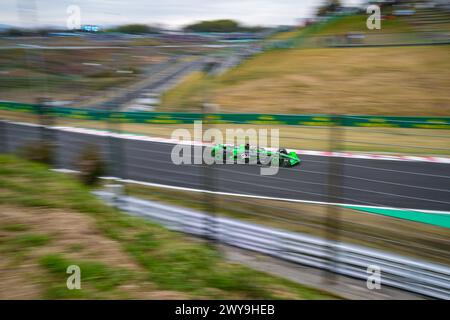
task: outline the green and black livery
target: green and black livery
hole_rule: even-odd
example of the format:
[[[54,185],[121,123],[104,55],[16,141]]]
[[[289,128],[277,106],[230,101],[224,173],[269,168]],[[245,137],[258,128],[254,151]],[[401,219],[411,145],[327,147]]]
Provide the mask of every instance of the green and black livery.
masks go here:
[[[285,149],[281,148],[276,151],[269,150],[263,149],[265,148],[252,147],[247,144],[242,144],[237,146],[218,144],[211,148],[211,154],[215,159],[217,163],[249,164],[268,165],[272,165],[277,164],[281,167],[293,167],[300,164],[301,160],[294,151],[289,152]]]

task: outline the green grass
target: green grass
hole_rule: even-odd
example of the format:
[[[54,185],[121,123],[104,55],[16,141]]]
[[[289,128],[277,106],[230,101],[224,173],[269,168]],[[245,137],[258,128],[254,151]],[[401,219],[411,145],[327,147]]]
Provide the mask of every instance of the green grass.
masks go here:
[[[242,282],[246,277],[236,278],[235,273],[245,271],[240,267],[236,266],[230,267],[231,266],[220,267],[219,257],[216,251],[208,247],[191,246],[168,249],[169,243],[161,239],[157,239],[155,233],[145,232],[135,235],[134,242],[128,246],[128,250],[138,259],[145,268],[151,271],[148,276],[151,280],[168,289],[201,293],[204,288],[216,288],[227,291],[239,291],[245,293],[255,294],[259,298],[270,297],[270,293],[265,291],[257,280],[252,286]],[[156,255],[147,255],[147,252],[155,252]],[[158,259],[153,258],[158,255]],[[228,285],[221,285],[224,283]]]
[[[9,237],[0,237],[0,257],[5,254],[11,258],[9,265],[11,267],[16,267],[20,264],[24,262],[27,255],[31,250],[35,248],[44,246],[51,242],[51,236],[43,234],[29,233],[23,233]]]
[[[381,30],[368,30],[366,24],[367,19],[369,15],[351,15],[334,21],[327,25],[322,29],[318,31],[315,35],[317,36],[326,35],[332,35],[345,34],[349,32],[363,32],[367,34],[374,33],[387,33],[408,32],[412,30],[407,23],[398,18],[389,20],[382,20],[381,26]]]
[[[1,229],[1,230],[14,232],[18,232],[25,231],[29,229],[29,226],[25,224],[15,223],[10,223],[12,224],[7,224],[0,227]]]
[[[310,47],[314,47],[318,44],[313,40],[317,37],[330,36],[340,36],[345,35],[351,32],[358,32],[370,35],[391,34],[408,33],[412,31],[408,23],[398,18],[383,20],[381,29],[369,30],[367,28],[366,23],[368,15],[357,14],[359,15],[342,16],[338,16],[322,23],[318,23],[308,26],[289,31],[277,33],[268,39],[269,41],[286,40],[301,40],[296,43],[297,46]]]
[[[25,234],[21,234],[4,240],[0,240],[0,244],[4,247],[9,251],[19,251],[19,250],[42,246],[50,242],[51,238],[50,236],[46,235],[30,233]]]
[[[270,37],[268,40],[286,40],[294,38],[299,36],[304,32],[304,28],[298,28],[300,29],[296,29],[289,31],[285,31],[277,33]]]
[[[198,111],[201,107],[204,101],[205,96],[201,92],[208,86],[208,82],[205,76],[202,72],[194,72],[184,78],[182,82],[177,86],[176,90],[169,90],[163,93],[162,98],[163,109],[171,110],[184,111]],[[188,101],[184,101],[187,97]]]
[[[101,263],[88,261],[75,261],[66,259],[62,254],[53,254],[42,257],[39,261],[40,265],[44,267],[50,274],[49,284],[45,293],[44,297],[48,299],[88,298],[97,298],[102,297],[102,293],[111,291],[130,280],[133,275],[129,270],[109,267]],[[75,265],[79,267],[81,272],[82,286],[82,290],[67,290],[66,283],[68,274],[66,272],[68,266]]]
[[[46,166],[28,162],[12,156],[0,155],[0,205],[24,207],[39,207],[64,209],[87,214],[94,219],[99,232],[116,242],[141,266],[142,270],[136,274],[113,266],[107,266],[94,261],[73,261],[58,252],[47,254],[39,259],[39,264],[45,269],[48,276],[41,280],[45,288],[44,298],[78,298],[127,297],[119,290],[122,284],[139,279],[155,284],[157,290],[169,290],[180,292],[191,298],[222,298],[276,299],[281,298],[304,299],[337,298],[326,292],[306,287],[223,260],[217,251],[201,241],[192,239],[181,234],[172,232],[141,218],[131,217],[105,205],[90,194],[90,190],[71,177],[49,171]],[[68,263],[79,264],[82,270],[82,287],[85,279],[88,290],[84,292],[71,291],[64,289],[65,282],[60,280],[67,279],[66,268]],[[11,240],[15,245],[31,247],[36,245],[45,246],[49,240],[43,236],[26,235]]]
[[[50,241],[50,237],[46,235],[34,234],[26,234],[15,237],[11,243],[13,245],[19,247],[33,247],[42,246],[46,244]]]

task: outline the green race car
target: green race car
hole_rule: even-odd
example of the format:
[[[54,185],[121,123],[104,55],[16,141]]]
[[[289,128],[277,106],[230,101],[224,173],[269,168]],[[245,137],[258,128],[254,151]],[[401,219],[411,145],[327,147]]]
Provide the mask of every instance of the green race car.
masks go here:
[[[252,147],[247,144],[242,144],[238,146],[219,144],[211,148],[211,155],[215,158],[217,163],[242,163],[249,164],[272,165],[277,163],[281,167],[293,167],[300,164],[301,160],[294,151],[288,153],[286,149],[280,149],[277,151],[272,151],[262,148]]]

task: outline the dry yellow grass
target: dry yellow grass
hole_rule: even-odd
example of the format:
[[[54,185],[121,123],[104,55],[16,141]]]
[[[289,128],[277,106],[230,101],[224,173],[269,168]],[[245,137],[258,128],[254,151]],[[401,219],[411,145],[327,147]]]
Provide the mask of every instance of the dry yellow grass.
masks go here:
[[[186,79],[182,84],[168,92],[163,99],[163,110],[190,110],[198,108],[207,87],[211,89],[211,102],[219,104],[222,111],[266,113],[334,113],[357,114],[414,115],[423,115],[446,116],[450,115],[450,79],[447,74],[450,67],[449,46],[424,46],[416,47],[317,49],[276,50],[257,56],[238,67],[211,81],[208,86],[205,79],[197,75]]]

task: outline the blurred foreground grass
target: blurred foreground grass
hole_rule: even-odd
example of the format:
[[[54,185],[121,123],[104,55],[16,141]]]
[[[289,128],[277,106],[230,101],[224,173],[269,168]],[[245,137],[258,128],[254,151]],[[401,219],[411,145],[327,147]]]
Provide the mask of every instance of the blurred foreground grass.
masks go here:
[[[219,256],[218,252],[202,241],[169,231],[159,226],[142,219],[128,216],[105,205],[90,194],[90,190],[71,177],[49,171],[46,166],[28,162],[12,156],[0,155],[0,275],[0,299],[19,298],[37,299],[42,298],[58,299],[75,298],[133,298],[156,299],[179,298],[278,299],[324,299],[336,297],[327,293],[299,285],[225,261]],[[73,264],[79,265],[81,269],[81,290],[67,290],[66,285],[66,267]]]

